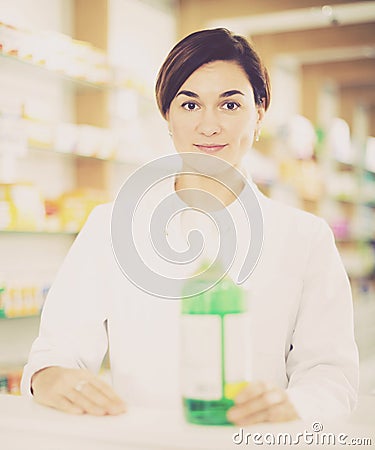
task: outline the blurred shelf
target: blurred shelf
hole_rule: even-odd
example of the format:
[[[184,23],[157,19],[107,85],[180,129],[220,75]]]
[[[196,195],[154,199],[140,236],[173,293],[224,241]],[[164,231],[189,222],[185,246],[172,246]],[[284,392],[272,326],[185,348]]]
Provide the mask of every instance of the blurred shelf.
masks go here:
[[[83,78],[69,75],[59,70],[55,70],[43,65],[35,63],[29,60],[20,58],[20,57],[3,53],[0,50],[0,57],[2,60],[21,67],[28,68],[43,76],[64,82],[66,85],[75,90],[86,91],[111,91],[126,90],[134,92],[138,95],[140,100],[148,107],[150,103],[154,104],[153,90],[149,91],[146,87],[134,80],[125,78],[115,81],[116,73],[116,68],[112,67],[109,68],[111,79],[109,82],[98,82],[87,80]]]
[[[335,162],[336,166],[339,170],[346,171],[355,171],[359,169],[359,168],[358,164],[354,163],[346,162],[335,159],[333,161]]]
[[[53,77],[56,79],[66,82],[72,86],[75,87],[87,90],[107,90],[115,88],[114,83],[100,83],[88,81],[81,78],[70,76],[59,71],[51,69],[42,65],[37,64],[31,61],[20,58],[18,56],[8,55],[0,52],[0,57],[15,64],[23,65],[24,67],[28,67],[36,71],[49,77]]]
[[[28,146],[29,151],[38,152],[42,152],[52,154],[61,155],[65,157],[72,158],[81,158],[106,162],[117,165],[130,165],[143,164],[148,161],[139,161],[139,162],[131,160],[122,160],[114,158],[105,158],[96,156],[80,154],[80,153],[67,152],[47,147],[32,145]]]
[[[374,240],[370,238],[359,238],[350,237],[346,238],[335,238],[335,242],[338,244],[370,244],[375,241]]]
[[[358,200],[357,200],[353,198],[336,196],[331,196],[330,199],[332,201],[349,205],[356,205],[359,203]]]
[[[82,78],[72,76],[68,75],[63,72],[58,70],[54,70],[41,64],[35,63],[26,59],[19,58],[18,56],[9,55],[0,52],[0,57],[15,64],[20,64],[26,67],[30,67],[31,69],[63,81],[67,82],[73,86],[77,86],[79,88],[93,90],[107,90],[112,89],[115,87],[113,83],[102,83],[89,81]]]
[[[0,230],[0,234],[7,235],[40,235],[47,236],[45,235],[56,236],[60,235],[65,236],[71,236],[75,237],[79,232],[80,231],[57,231],[35,230],[22,230],[2,229],[4,230]]]
[[[335,242],[338,244],[356,244],[360,241],[358,239],[347,237],[349,238],[336,238],[335,236]]]
[[[362,206],[371,208],[375,208],[375,200],[373,201],[365,201],[358,199],[333,196],[332,196],[328,198],[330,200],[337,203],[341,203],[350,206]]]
[[[40,318],[40,313],[36,314],[27,315],[11,316],[4,316],[0,315],[0,321],[5,320],[14,320],[25,319],[36,318]]]

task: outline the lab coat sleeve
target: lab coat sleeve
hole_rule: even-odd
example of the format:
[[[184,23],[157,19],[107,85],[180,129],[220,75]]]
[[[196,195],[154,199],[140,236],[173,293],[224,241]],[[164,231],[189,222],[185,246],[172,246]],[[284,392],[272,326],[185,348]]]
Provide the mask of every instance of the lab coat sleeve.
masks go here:
[[[107,348],[105,297],[105,246],[103,242],[107,231],[102,219],[99,206],[92,212],[85,225],[77,237],[66,257],[48,294],[42,313],[39,334],[32,346],[27,364],[24,368],[21,384],[21,392],[26,395],[32,395],[30,388],[30,381],[33,374],[40,369],[50,366],[59,366],[71,368],[86,368],[96,373],[99,369]]]
[[[353,308],[350,284],[335,244],[332,231],[322,219],[311,245],[304,280],[302,297],[292,339],[292,345],[286,361],[287,375],[289,380],[287,392],[301,418],[305,420],[323,420],[349,414],[356,405],[359,373],[358,352],[354,337],[353,316]]]

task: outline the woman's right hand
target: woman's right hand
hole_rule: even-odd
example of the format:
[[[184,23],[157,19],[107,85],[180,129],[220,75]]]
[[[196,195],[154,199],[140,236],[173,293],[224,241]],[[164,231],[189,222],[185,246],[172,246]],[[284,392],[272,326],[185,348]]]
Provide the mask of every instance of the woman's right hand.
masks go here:
[[[107,383],[86,369],[74,369],[52,366],[40,370],[33,375],[31,381],[31,385],[34,398],[39,403],[72,414],[83,414],[85,413],[98,416],[107,415],[117,415],[125,412],[125,405],[122,400]]]

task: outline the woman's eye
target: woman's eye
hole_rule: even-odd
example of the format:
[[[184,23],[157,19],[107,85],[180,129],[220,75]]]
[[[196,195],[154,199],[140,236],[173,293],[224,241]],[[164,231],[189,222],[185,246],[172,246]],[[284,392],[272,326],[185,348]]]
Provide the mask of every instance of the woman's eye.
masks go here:
[[[236,102],[227,102],[223,105],[224,109],[230,110],[234,110],[238,109],[240,105]]]
[[[192,102],[187,102],[183,104],[182,103],[182,107],[187,110],[192,111],[198,108],[198,105],[196,103]]]

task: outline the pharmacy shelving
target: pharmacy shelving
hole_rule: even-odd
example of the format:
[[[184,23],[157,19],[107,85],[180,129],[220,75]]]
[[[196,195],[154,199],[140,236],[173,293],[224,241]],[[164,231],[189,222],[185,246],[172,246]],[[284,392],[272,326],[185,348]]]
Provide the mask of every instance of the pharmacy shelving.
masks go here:
[[[367,170],[364,164],[365,157],[358,153],[367,151],[357,146],[356,163],[345,163],[341,161],[333,161],[331,175],[331,179],[335,177],[341,181],[342,192],[337,192],[332,200],[335,206],[340,212],[342,222],[345,226],[343,235],[339,233],[336,240],[338,247],[348,271],[353,290],[355,300],[361,299],[367,301],[375,298],[375,211],[374,207],[375,201],[375,174]]]
[[[117,68],[108,66],[107,71],[106,81],[98,82],[92,81],[81,76],[71,76],[65,73],[61,70],[56,70],[44,64],[34,62],[30,60],[14,55],[5,54],[0,51],[0,63],[2,66],[9,65],[15,65],[18,70],[31,70],[36,72],[39,76],[59,80],[65,83],[65,88],[80,91],[85,91],[89,90],[98,91],[107,91],[128,90],[135,91],[142,101],[147,102],[152,101],[152,92],[143,84],[134,79],[124,76],[122,70]]]
[[[68,55],[57,61],[51,53],[44,58],[32,54],[34,50],[38,53],[41,48],[28,49],[30,34],[9,27],[4,31],[4,26],[0,23],[0,58],[2,90],[13,91],[17,94],[9,97],[30,100],[35,93],[36,84],[46,102],[51,93],[57,116],[33,116],[34,110],[25,108],[21,100],[19,109],[8,110],[8,103],[0,102],[0,119],[6,119],[0,132],[0,163],[4,162],[4,156],[13,158],[12,163],[23,168],[23,176],[35,167],[41,167],[32,181],[38,188],[38,183],[53,178],[52,168],[61,167],[55,177],[74,176],[72,189],[85,190],[85,184],[105,179],[104,172],[109,164],[122,172],[128,163],[133,166],[135,162],[117,158],[114,152],[97,153],[87,146],[90,130],[93,135],[91,142],[100,140],[93,136],[109,135],[109,99],[122,90],[131,91],[137,98],[141,112],[148,108],[150,101],[145,88],[137,82],[125,78],[107,64],[107,56],[101,51],[82,41],[73,41],[66,36],[58,36],[77,51],[87,55],[87,51],[101,62],[97,65],[90,57],[82,71],[82,57],[65,67],[57,67],[54,63],[63,63]],[[19,371],[25,363],[32,341],[37,335],[40,317],[39,310],[33,306],[33,314],[28,313],[26,298],[38,294],[38,305],[41,306],[40,292],[46,293],[64,257],[75,238],[80,227],[58,221],[56,216],[54,221],[33,226],[19,224],[14,228],[0,220],[0,252],[4,257],[0,266],[0,285],[8,290],[2,294],[3,303],[0,323],[0,341],[10,343],[0,347],[0,392],[5,390],[7,375],[11,382],[11,391],[18,392],[12,381],[19,378]],[[60,124],[76,132],[83,130],[81,138],[84,145],[84,153],[70,143],[68,151],[60,149],[49,138]],[[21,148],[14,145],[20,135],[19,130],[32,131],[33,142],[25,132]],[[104,201],[107,185],[98,186],[88,185],[87,189],[102,190],[98,202]],[[17,184],[17,173],[15,180],[5,180],[0,177],[0,183]],[[6,207],[4,198],[0,198],[2,212]],[[6,168],[0,171],[2,176],[10,175]],[[11,135],[9,124],[14,125],[14,134]],[[95,207],[94,195],[90,200],[90,205]],[[48,94],[43,93],[43,89],[49,89]],[[61,134],[64,139],[65,128]],[[21,45],[17,34],[21,36]],[[55,198],[45,197],[49,201]]]
[[[261,181],[261,189],[268,195],[276,199],[307,210],[326,219],[333,231],[337,245],[352,284],[355,301],[375,299],[375,173],[367,169],[364,164],[365,159],[356,153],[356,157],[350,162],[335,159],[334,152],[323,135],[315,149],[316,153],[310,159],[305,161],[296,159],[283,139],[282,132],[273,134],[268,133],[264,142],[262,136],[261,142],[256,144],[261,153],[252,159],[253,176],[254,182]],[[274,165],[277,160],[276,172]]]

